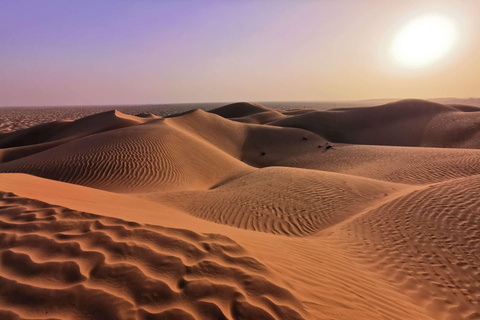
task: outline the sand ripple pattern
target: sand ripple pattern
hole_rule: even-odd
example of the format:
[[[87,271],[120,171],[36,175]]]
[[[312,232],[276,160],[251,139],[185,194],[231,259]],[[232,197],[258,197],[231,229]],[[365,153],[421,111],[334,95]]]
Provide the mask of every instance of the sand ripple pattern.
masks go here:
[[[155,200],[168,204],[193,215],[207,220],[249,230],[285,235],[301,236],[310,235],[341,221],[365,207],[371,202],[379,199],[396,190],[397,185],[380,181],[325,172],[319,172],[294,168],[271,167],[262,169],[248,174],[210,190],[202,191],[190,191],[159,194],[155,195]]]
[[[11,193],[0,192],[0,318],[5,319],[222,319],[301,319],[302,306],[290,292],[269,280],[272,276],[265,265],[248,255],[242,247],[226,236],[215,234],[201,234],[186,230],[141,224],[80,212],[17,196]]]
[[[152,128],[146,131],[144,125],[123,130],[116,130],[86,138],[10,163],[4,164],[2,168],[3,172],[23,172],[39,176],[66,182],[114,191],[140,190],[151,187],[159,183],[170,185],[182,183],[182,173],[171,157],[171,151],[164,139],[169,136]]]
[[[354,145],[341,145],[325,152],[315,152],[291,157],[275,164],[278,165],[336,172],[392,182],[418,185],[427,184],[480,174],[480,150],[464,149],[434,148],[378,146]]]
[[[356,254],[379,270],[384,272],[386,278],[397,285],[437,319],[480,319],[480,175],[432,185],[400,197],[361,216],[343,228],[353,238],[352,245],[356,250]]]
[[[101,133],[68,143],[49,150],[0,165],[0,172],[20,172],[55,180],[116,192],[145,192],[162,190],[195,188],[203,183],[212,184],[228,175],[230,171],[236,170],[238,164],[241,168],[243,163],[208,145],[203,144],[164,124],[161,119],[153,123],[114,130],[105,133]],[[207,170],[198,170],[198,168],[205,168],[207,164],[213,166]]]

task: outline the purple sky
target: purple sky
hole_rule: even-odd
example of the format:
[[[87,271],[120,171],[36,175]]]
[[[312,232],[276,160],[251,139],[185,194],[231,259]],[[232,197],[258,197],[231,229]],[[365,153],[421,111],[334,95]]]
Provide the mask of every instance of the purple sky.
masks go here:
[[[480,0],[437,1],[332,0],[244,1],[70,0],[0,0],[0,106],[171,103],[177,102],[244,101],[342,100],[415,97],[422,98],[453,96],[460,97],[480,96],[480,21]],[[449,56],[435,64],[415,70],[404,70],[391,59],[389,49],[394,35],[408,19],[428,12],[440,12],[448,15],[458,24],[460,35],[456,46]]]

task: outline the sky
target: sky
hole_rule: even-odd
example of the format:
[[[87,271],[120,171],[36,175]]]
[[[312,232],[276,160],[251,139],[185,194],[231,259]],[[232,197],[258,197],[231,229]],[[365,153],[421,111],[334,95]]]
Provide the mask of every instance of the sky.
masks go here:
[[[0,106],[44,106],[146,104],[249,101],[337,101],[390,98],[480,97],[480,0],[427,1],[423,0],[287,0],[199,1],[177,0],[0,0]],[[427,65],[411,67],[401,64],[392,52],[393,43],[404,26],[414,19],[430,14],[444,15],[455,27],[455,40],[445,56]]]

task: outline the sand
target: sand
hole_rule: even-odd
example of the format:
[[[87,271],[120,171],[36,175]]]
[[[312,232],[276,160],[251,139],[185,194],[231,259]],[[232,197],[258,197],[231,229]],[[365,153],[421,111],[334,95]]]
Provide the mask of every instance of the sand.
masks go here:
[[[168,116],[147,113],[135,116],[118,111],[106,111],[75,120],[60,120],[0,134],[0,319],[480,319],[480,108],[415,100],[405,100],[377,106],[326,110],[299,108],[282,111],[259,104],[237,103],[206,111],[197,109]]]

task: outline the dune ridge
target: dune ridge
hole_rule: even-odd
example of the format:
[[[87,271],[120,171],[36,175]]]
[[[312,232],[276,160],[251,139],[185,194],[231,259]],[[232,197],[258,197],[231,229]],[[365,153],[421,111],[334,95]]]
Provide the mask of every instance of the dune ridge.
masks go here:
[[[116,129],[123,128],[151,121],[156,118],[142,118],[124,114],[116,110],[112,110],[83,118],[73,121],[56,121],[0,135],[0,163],[6,162],[27,156],[33,154],[91,135]]]
[[[408,146],[461,148],[479,148],[479,137],[480,112],[476,111],[470,112],[433,102],[418,100],[404,100],[373,107],[347,108],[312,112],[274,121],[268,124],[286,127],[295,127],[305,129],[313,132],[332,142],[375,145]]]

